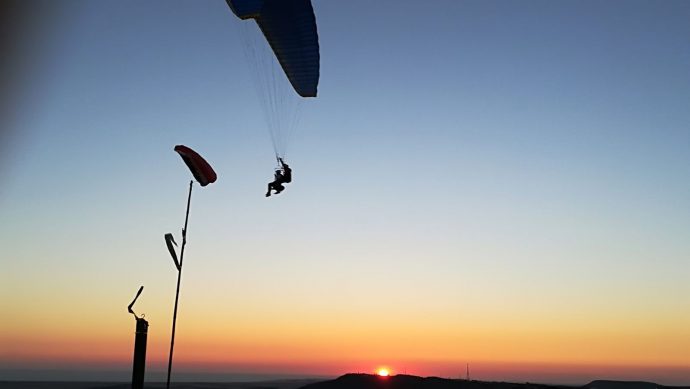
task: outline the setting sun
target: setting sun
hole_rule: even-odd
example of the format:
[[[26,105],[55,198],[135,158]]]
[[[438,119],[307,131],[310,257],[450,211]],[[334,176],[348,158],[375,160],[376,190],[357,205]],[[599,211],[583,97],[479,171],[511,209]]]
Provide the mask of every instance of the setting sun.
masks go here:
[[[390,373],[388,369],[386,368],[380,368],[379,370],[378,368],[377,374],[380,376],[385,377],[389,376]]]

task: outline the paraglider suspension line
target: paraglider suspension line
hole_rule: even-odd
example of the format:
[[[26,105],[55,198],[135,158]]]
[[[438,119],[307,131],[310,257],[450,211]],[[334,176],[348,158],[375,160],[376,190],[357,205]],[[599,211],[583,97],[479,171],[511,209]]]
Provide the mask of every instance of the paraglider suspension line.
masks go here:
[[[189,191],[185,219],[184,227],[182,231],[182,246],[181,248],[179,266],[177,283],[172,326],[172,331],[167,376],[166,388],[170,389],[170,382],[173,354],[176,325],[176,320],[178,303],[181,280],[182,268],[186,242],[186,237],[190,207],[193,183],[193,179],[189,184]]]

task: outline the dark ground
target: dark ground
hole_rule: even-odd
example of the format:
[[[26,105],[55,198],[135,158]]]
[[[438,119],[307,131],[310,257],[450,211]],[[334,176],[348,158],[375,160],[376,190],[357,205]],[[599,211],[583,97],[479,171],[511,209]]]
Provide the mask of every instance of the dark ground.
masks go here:
[[[314,382],[314,379],[293,379],[291,380],[282,380],[251,382],[209,383],[171,383],[171,389],[297,389]],[[39,382],[17,381],[0,381],[0,388],[3,389],[131,389],[131,383],[84,382]],[[155,382],[151,383],[145,383],[145,389],[162,389],[166,387],[165,382]]]
[[[490,382],[453,379],[446,379],[435,377],[422,377],[406,375],[399,375],[388,377],[364,374],[347,374],[333,380],[316,382],[312,379],[263,381],[259,382],[211,383],[184,383],[172,384],[170,388],[179,389],[690,389],[690,386],[683,387],[677,386],[665,386],[647,382],[607,381],[594,381],[584,386],[565,386],[524,383]],[[0,381],[0,388],[5,389],[130,389],[130,383],[66,382],[26,382]],[[165,388],[165,383],[154,383],[145,384],[145,389],[156,389]]]

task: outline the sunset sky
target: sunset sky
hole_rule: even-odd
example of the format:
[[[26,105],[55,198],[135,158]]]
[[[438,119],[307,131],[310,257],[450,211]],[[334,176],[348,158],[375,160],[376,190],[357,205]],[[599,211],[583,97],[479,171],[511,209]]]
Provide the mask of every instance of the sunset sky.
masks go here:
[[[150,322],[146,380],[164,380],[177,275],[162,238],[169,231],[180,237],[190,174],[172,147],[182,143],[201,153],[217,170],[218,182],[194,191],[178,318],[173,379],[226,380],[251,377],[330,376],[388,368],[391,373],[459,377],[469,362],[473,379],[585,384],[592,379],[631,379],[690,386],[690,1],[496,1],[314,0],[321,52],[319,97],[303,102],[298,131],[289,151],[294,180],[281,196],[263,197],[274,166],[272,150],[239,34],[243,26],[223,1],[67,1],[36,12],[20,86],[12,100],[13,118],[1,120],[0,171],[0,379],[130,380],[135,322],[125,309],[141,284],[146,286],[134,309]]]

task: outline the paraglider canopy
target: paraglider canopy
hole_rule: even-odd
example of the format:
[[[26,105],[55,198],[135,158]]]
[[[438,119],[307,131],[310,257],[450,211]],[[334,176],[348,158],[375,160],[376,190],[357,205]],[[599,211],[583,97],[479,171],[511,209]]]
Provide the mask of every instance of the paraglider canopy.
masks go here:
[[[294,89],[301,97],[316,97],[319,78],[319,65],[320,59],[318,37],[315,17],[312,5],[310,0],[225,0],[234,14],[241,19],[254,19],[260,28]]]
[[[181,157],[192,173],[197,182],[203,187],[216,181],[217,177],[216,173],[206,160],[193,150],[190,148],[183,145],[177,145],[174,149]]]

